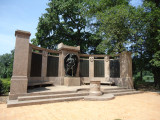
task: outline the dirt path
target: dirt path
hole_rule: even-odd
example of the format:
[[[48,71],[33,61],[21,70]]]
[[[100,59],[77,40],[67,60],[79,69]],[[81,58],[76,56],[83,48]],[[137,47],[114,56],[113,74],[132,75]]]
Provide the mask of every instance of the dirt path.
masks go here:
[[[35,105],[19,107],[10,108],[6,108],[6,104],[0,104],[0,120],[160,120],[160,94],[156,93],[154,93],[148,92],[150,93],[145,93],[133,95],[120,96],[115,98],[114,100],[106,101],[80,101],[64,102],[48,104],[39,105]]]
[[[5,103],[7,103],[8,96],[0,96],[0,104]]]

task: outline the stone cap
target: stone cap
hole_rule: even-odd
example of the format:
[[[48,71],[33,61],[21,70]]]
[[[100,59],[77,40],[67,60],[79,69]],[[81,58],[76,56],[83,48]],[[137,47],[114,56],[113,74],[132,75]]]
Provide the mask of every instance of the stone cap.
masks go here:
[[[64,50],[75,51],[79,52],[80,50],[80,46],[75,47],[71,46],[65,45],[63,43],[59,43],[61,44],[58,44],[58,50]]]
[[[30,36],[32,34],[30,32],[21,30],[16,30],[15,33],[15,37],[17,35],[21,35]]]

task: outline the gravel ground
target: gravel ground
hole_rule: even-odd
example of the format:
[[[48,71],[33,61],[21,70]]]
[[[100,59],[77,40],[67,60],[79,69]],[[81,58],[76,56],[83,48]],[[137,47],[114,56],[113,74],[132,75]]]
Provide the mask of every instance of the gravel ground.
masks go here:
[[[118,96],[114,99],[109,101],[79,101],[63,102],[47,104],[34,105],[17,107],[8,108],[7,109],[6,104],[0,104],[0,120],[160,120],[160,93],[146,92],[145,93],[130,95],[122,96]]]
[[[0,103],[7,103],[8,96],[0,96]]]

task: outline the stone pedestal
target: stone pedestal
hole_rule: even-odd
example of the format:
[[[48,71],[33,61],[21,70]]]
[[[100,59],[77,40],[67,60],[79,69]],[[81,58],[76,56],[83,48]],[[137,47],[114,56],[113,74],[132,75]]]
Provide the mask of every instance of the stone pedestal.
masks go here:
[[[90,88],[89,95],[92,96],[98,96],[102,95],[102,93],[100,87],[100,81],[90,81]]]
[[[84,100],[101,101],[104,101],[114,99],[114,95],[112,94],[103,94],[103,96],[100,88],[100,81],[90,81],[90,87],[89,96],[84,97]]]
[[[64,77],[64,85],[67,86],[80,86],[80,77]]]

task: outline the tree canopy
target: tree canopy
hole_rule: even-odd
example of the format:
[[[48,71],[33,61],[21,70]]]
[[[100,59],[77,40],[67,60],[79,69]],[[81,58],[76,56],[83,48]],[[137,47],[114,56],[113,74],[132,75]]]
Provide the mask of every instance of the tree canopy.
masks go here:
[[[82,0],[50,0],[50,1],[48,4],[48,8],[46,8],[46,13],[45,13],[39,18],[39,22],[37,28],[36,39],[34,39],[32,40],[34,44],[40,45],[43,47],[51,49],[56,49],[57,44],[61,43],[62,42],[67,45],[76,46],[74,45],[78,46],[78,44],[81,48],[81,51],[82,53],[87,52],[89,47],[93,47],[93,48],[98,44],[99,44],[100,39],[94,41],[89,38],[92,36],[92,33],[87,31],[87,20],[85,16],[84,17],[84,13],[83,9],[84,9]]]

